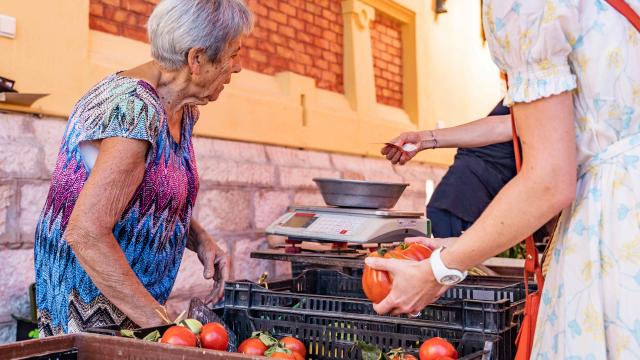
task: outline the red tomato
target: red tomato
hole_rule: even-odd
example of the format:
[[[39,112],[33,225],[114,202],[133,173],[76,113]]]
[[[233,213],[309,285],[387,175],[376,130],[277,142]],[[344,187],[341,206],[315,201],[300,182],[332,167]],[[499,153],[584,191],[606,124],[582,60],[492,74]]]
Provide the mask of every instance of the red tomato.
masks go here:
[[[454,359],[454,360],[458,358],[458,353],[454,346],[446,340],[439,337],[435,337],[426,341],[420,346],[419,353],[420,360],[436,360],[445,359],[448,357]]]
[[[375,303],[379,303],[389,294],[393,280],[393,277],[385,271],[375,270],[365,264],[362,279],[362,287],[364,292],[368,299]],[[380,257],[407,260],[421,261],[429,258],[432,252],[429,248],[421,244],[415,243],[402,243],[392,250],[379,250],[368,255],[370,257]]]
[[[373,269],[365,264],[363,271],[362,282],[362,287],[364,292],[368,299],[374,303],[378,303],[384,299],[390,292],[392,280],[387,272]],[[369,253],[368,257],[383,257],[384,252],[380,251]]]
[[[194,347],[196,346],[197,340],[196,335],[191,332],[188,328],[180,326],[172,326],[164,332],[160,342],[175,345]]]
[[[228,335],[226,330],[221,324],[217,323],[210,323],[203,325],[200,334],[201,347],[208,349],[226,351],[228,346]]]
[[[304,360],[304,356],[303,358],[299,353],[295,352],[286,353],[284,352],[275,352],[268,357],[273,358],[285,359],[294,360]]]
[[[251,355],[257,355],[262,356],[268,348],[259,338],[250,338],[245,340],[240,344],[238,348],[238,352],[241,353]]]
[[[285,337],[280,340],[284,345],[284,347],[292,351],[292,352],[300,354],[303,359],[306,357],[306,348],[304,344],[299,340],[293,337]]]
[[[432,254],[432,250],[425,246],[421,244],[417,243],[401,243],[393,250],[399,252],[403,256],[408,259],[417,261],[421,261],[430,258],[431,254]]]

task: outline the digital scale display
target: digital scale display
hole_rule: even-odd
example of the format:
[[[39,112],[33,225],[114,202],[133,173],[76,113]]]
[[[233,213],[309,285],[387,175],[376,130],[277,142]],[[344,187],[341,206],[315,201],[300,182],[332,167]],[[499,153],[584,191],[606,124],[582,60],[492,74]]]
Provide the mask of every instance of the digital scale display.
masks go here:
[[[300,213],[296,213],[287,220],[282,226],[294,228],[306,228],[314,222],[317,218],[314,214]]]

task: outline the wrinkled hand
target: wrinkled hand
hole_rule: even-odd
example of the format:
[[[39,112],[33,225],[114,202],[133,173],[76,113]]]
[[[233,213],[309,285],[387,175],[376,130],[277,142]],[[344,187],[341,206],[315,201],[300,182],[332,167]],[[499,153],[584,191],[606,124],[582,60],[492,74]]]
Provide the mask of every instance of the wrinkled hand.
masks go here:
[[[213,237],[205,232],[200,232],[198,236],[197,255],[204,267],[203,275],[205,279],[213,279],[214,282],[212,291],[204,300],[205,304],[214,303],[221,299],[224,294],[224,283],[229,279],[229,259],[227,255],[217,244]]]
[[[401,134],[388,142],[398,146],[393,146],[387,145],[381,149],[381,154],[386,156],[386,158],[392,162],[393,165],[398,164],[403,165],[414,157],[419,152],[423,150],[422,145],[423,140],[421,132],[406,132]],[[402,150],[402,146],[407,143],[415,144],[418,148],[413,151],[406,151]]]
[[[441,247],[451,247],[458,239],[457,237],[443,238],[438,238],[416,237],[409,237],[404,240],[405,243],[419,243],[431,249],[431,250],[435,250]]]
[[[389,314],[393,315],[408,314],[415,314],[421,311],[428,305],[436,301],[447,289],[436,281],[431,269],[430,260],[418,261],[391,259],[385,259],[377,257],[370,257],[366,259],[366,264],[372,268],[378,270],[388,271],[393,278],[393,282],[391,291],[388,296],[379,303],[373,306],[375,311],[380,314]]]

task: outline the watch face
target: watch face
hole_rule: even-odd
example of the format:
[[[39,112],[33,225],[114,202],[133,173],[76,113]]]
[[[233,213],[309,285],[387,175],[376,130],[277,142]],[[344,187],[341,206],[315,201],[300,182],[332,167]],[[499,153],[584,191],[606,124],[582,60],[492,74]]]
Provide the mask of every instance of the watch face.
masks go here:
[[[447,285],[453,285],[458,283],[463,279],[459,276],[455,275],[446,275],[441,279],[441,283]]]

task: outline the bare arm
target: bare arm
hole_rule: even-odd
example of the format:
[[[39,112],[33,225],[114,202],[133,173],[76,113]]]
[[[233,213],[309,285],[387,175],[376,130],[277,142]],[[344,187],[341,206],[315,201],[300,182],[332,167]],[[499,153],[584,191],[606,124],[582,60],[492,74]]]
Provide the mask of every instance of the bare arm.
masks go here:
[[[437,140],[437,146],[443,148],[460,148],[479,147],[509,141],[512,137],[510,119],[510,115],[500,115],[498,116],[490,116],[468,123],[453,127],[433,130],[433,134]],[[428,131],[423,135],[423,139],[430,140],[431,136]]]
[[[414,151],[406,152],[402,152],[391,146],[385,146],[381,151],[393,164],[399,163],[402,165],[411,159],[419,152],[426,149],[436,148],[460,148],[479,147],[493,144],[508,141],[512,138],[510,119],[510,115],[500,115],[496,116],[490,116],[468,123],[454,127],[414,132],[406,132],[391,140],[390,142],[399,146],[409,143],[417,144],[419,148]]]
[[[101,141],[99,154],[89,177],[80,194],[70,218],[64,237],[73,250],[79,262],[100,291],[127,316],[138,325],[144,327],[154,326],[164,323],[157,311],[166,315],[165,310],[145,288],[131,268],[113,233],[113,228],[142,180],[144,173],[145,155],[149,145],[146,141],[121,138],[109,138]]]
[[[569,92],[525,104],[516,104],[513,108],[523,152],[523,170],[503,188],[473,226],[467,230],[452,247],[443,252],[443,260],[449,267],[466,269],[516,244],[537,229],[572,202],[575,196],[576,182],[576,154],[575,131],[573,121],[574,116],[571,93]]]
[[[204,268],[203,275],[206,280],[213,279],[213,287],[211,292],[205,299],[205,304],[218,301],[224,296],[224,284],[229,278],[230,260],[225,251],[221,249],[217,242],[193,217],[190,222],[190,226],[187,245],[188,249],[197,253],[198,257]]]
[[[575,195],[576,181],[576,150],[571,93],[564,93],[527,104],[518,104],[513,108],[524,154],[522,171],[502,189],[477,221],[459,239],[449,239],[442,254],[442,260],[449,268],[467,269],[497,254],[519,242],[572,202]],[[376,269],[389,271],[394,277],[391,293],[373,308],[379,313],[414,314],[436,299],[445,290],[434,278],[429,260],[414,262],[393,259],[367,258],[366,264]]]

